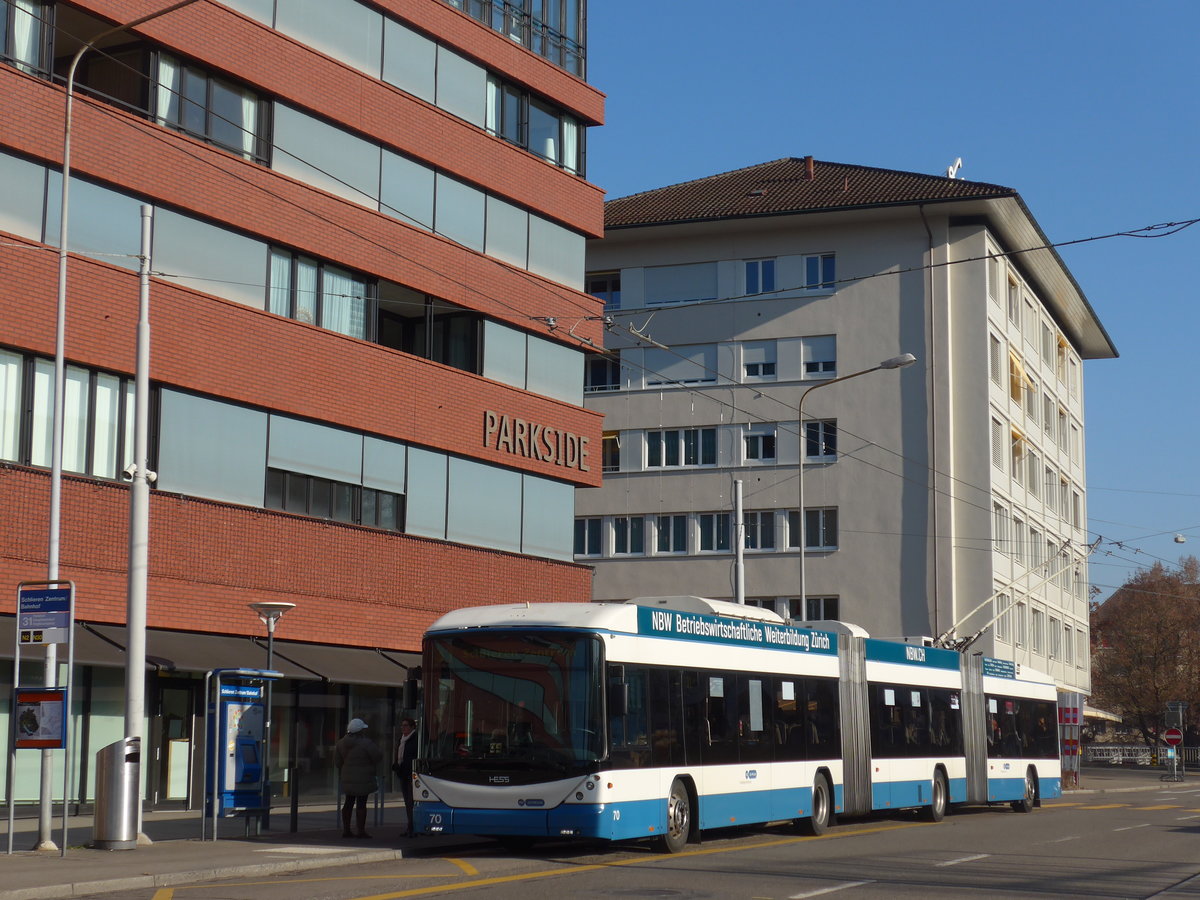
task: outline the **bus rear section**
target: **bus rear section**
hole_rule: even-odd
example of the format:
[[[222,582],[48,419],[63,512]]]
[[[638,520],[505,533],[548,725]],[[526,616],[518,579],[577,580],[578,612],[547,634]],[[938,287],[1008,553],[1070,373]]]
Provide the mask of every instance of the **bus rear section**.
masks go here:
[[[1010,661],[979,656],[969,658],[967,679],[968,701],[979,728],[969,739],[973,746],[972,801],[991,803],[1010,803],[1017,811],[1028,812],[1043,800],[1061,797],[1061,761],[1058,735],[1057,688],[1049,676]]]

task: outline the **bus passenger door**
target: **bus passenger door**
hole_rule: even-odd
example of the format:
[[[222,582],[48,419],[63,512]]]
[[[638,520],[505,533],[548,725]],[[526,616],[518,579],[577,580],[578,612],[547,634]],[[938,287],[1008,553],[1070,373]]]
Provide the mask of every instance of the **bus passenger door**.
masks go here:
[[[685,765],[695,773],[698,790],[702,790],[699,780],[701,776],[696,770],[703,764],[705,757],[705,744],[707,737],[706,703],[707,695],[707,683],[697,671],[684,671],[675,675],[680,679],[678,695],[681,699],[681,704],[684,758]]]

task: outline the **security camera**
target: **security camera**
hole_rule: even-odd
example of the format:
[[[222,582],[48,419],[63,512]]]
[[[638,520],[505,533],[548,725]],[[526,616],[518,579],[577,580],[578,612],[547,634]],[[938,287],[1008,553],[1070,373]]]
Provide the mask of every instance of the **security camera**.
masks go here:
[[[136,463],[132,463],[122,471],[121,475],[122,479],[131,481],[135,476],[137,469]]]

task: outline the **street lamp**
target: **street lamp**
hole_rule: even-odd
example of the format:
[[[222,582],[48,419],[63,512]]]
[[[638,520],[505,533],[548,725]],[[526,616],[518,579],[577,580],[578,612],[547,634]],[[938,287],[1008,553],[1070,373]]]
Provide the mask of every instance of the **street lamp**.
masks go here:
[[[272,718],[272,681],[267,679],[265,691],[264,743],[263,764],[263,812],[261,818],[262,827],[269,828],[271,796],[270,773],[271,734]],[[277,621],[288,611],[295,608],[296,604],[284,601],[263,601],[248,604],[249,608],[256,613],[267,628],[267,652],[266,669],[271,671],[273,664],[273,652],[274,634]]]
[[[48,529],[47,580],[53,583],[59,580],[61,521],[62,469],[65,413],[65,337],[71,144],[75,80],[76,71],[83,55],[99,41],[191,4],[197,0],[180,0],[169,6],[107,29],[82,44],[71,59],[66,80],[60,201],[55,340],[54,386],[52,415],[50,496]],[[145,622],[144,583],[140,589],[131,584],[131,593],[140,594],[140,599],[131,598],[132,617],[127,622],[128,645],[126,655],[125,736],[141,739],[144,699],[145,657]],[[41,764],[38,834],[35,850],[55,850],[50,834],[52,799],[52,750],[43,750]],[[57,685],[57,647],[52,643],[46,645],[44,683],[48,688]],[[131,527],[146,520],[136,506],[144,500],[144,492],[134,491]],[[136,485],[147,476],[144,457],[136,460],[132,477]],[[146,404],[142,397],[145,380],[138,380],[137,407],[144,423]],[[142,347],[144,308],[139,317],[139,362],[145,362]],[[140,803],[137,823],[140,834]],[[143,241],[143,270],[146,251]],[[131,534],[131,549],[136,541]],[[144,554],[144,540],[139,546]]]
[[[807,388],[801,396],[798,406],[799,453],[798,486],[799,512],[799,595],[802,615],[807,619],[807,607],[805,590],[806,536],[806,518],[804,500],[804,466],[806,455],[806,437],[804,425],[804,404],[809,395],[817,389],[881,370],[901,369],[909,366],[916,362],[916,357],[910,352],[885,360],[870,368],[817,383]]]

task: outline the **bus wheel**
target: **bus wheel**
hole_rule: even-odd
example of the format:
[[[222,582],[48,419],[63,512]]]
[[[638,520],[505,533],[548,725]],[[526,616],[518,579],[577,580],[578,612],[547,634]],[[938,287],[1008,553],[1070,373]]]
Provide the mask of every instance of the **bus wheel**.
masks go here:
[[[678,778],[673,781],[667,803],[667,820],[666,833],[658,839],[657,847],[662,853],[679,853],[684,849],[688,841],[691,825],[691,803],[687,787]]]
[[[797,820],[798,828],[802,833],[815,836],[825,834],[829,829],[832,817],[832,798],[828,780],[822,775],[818,775],[815,780],[812,791],[812,813],[810,817]]]
[[[1035,805],[1037,789],[1036,782],[1036,776],[1032,768],[1028,768],[1026,772],[1024,783],[1024,792],[1022,798],[1011,803],[1013,810],[1022,813],[1030,813]]]
[[[932,793],[930,805],[923,808],[922,812],[925,819],[932,822],[939,822],[944,819],[948,806],[948,788],[944,774],[939,770],[934,773],[932,785]]]

